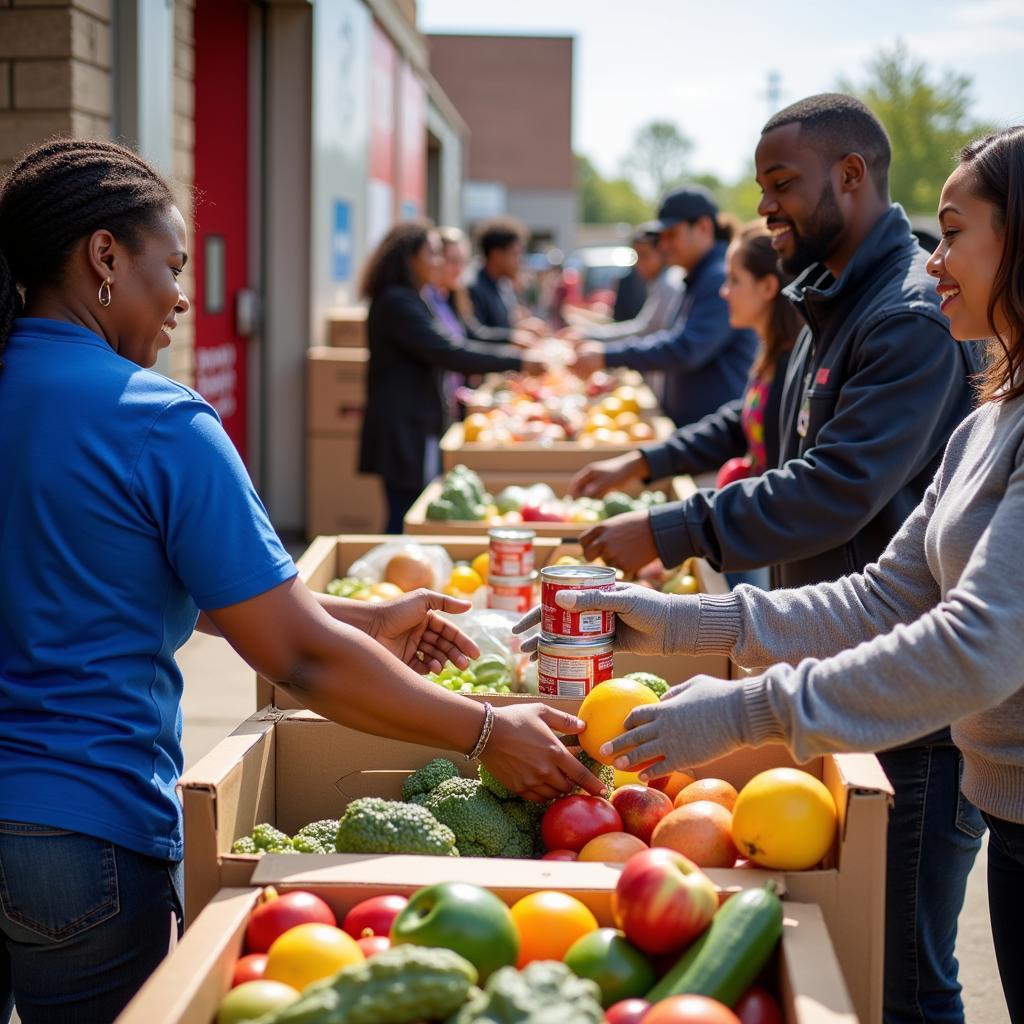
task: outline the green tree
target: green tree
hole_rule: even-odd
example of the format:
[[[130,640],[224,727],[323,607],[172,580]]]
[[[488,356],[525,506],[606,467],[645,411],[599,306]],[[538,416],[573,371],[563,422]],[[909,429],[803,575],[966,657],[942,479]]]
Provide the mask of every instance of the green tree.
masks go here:
[[[580,221],[584,223],[621,223],[638,224],[651,218],[653,214],[651,205],[638,194],[633,184],[624,178],[605,179],[586,156],[576,155],[577,192],[580,206]]]
[[[860,98],[883,121],[892,142],[893,158],[890,173],[891,197],[912,213],[933,213],[943,184],[953,166],[957,152],[968,140],[991,131],[991,127],[972,119],[971,77],[948,72],[932,80],[925,62],[913,57],[904,43],[898,42],[890,49],[884,49],[868,63],[866,79],[860,84],[841,79],[839,88]]]
[[[637,130],[629,155],[623,160],[623,169],[632,180],[638,183],[643,193],[656,201],[685,176],[694,146],[693,142],[673,123],[664,121],[652,121]]]
[[[702,185],[712,192],[721,210],[734,215],[744,223],[757,218],[757,209],[760,199],[760,191],[754,179],[755,173],[752,161],[747,171],[739,180],[731,184],[723,181],[711,173],[697,174],[688,179],[694,183]]]

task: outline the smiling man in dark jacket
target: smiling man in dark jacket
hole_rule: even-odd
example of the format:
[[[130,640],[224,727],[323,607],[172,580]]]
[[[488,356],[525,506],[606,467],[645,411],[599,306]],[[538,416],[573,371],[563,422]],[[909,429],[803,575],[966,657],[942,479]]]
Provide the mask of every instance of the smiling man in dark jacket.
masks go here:
[[[901,208],[889,202],[887,176],[891,150],[883,127],[864,105],[847,95],[829,94],[804,99],[774,116],[765,126],[756,153],[757,179],[764,193],[759,212],[766,216],[783,269],[799,275],[786,291],[808,321],[789,361],[780,416],[779,468],[644,514],[618,517],[591,529],[582,539],[588,557],[603,556],[609,563],[632,569],[657,556],[672,566],[695,554],[728,571],[772,565],[775,586],[794,587],[857,572],[876,559],[921,498],[938,465],[949,435],[972,407],[971,373],[980,368],[975,350],[952,341],[921,251]],[[983,826],[977,810],[959,795],[960,756],[946,732],[879,756],[897,794],[888,834],[885,1022],[957,1021],[963,1019],[954,949],[957,918]],[[690,471],[701,449],[697,426],[634,457],[635,474],[654,478]]]

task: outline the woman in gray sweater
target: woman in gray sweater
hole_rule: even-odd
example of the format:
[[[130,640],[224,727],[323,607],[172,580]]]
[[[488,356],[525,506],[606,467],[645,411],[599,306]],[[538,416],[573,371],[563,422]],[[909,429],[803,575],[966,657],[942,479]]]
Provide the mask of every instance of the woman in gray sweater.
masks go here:
[[[963,793],[981,809],[989,826],[989,900],[995,946],[1010,1018],[1024,1023],[1024,980],[1017,941],[1024,910],[1024,551],[1024,127],[1016,127],[966,146],[939,200],[942,241],[929,262],[953,336],[960,341],[991,337],[992,358],[981,380],[981,404],[950,438],[942,465],[923,500],[875,565],[831,583],[769,593],[745,585],[725,597],[669,597],[635,587],[560,594],[564,607],[605,608],[619,612],[618,647],[642,652],[726,653],[742,666],[773,666],[748,680],[726,682],[701,675],[670,690],[659,704],[635,710],[627,720],[628,731],[605,748],[621,769],[662,758],[645,777],[708,761],[741,746],[784,741],[799,760],[834,751],[878,751],[916,738],[948,724],[964,756]]]

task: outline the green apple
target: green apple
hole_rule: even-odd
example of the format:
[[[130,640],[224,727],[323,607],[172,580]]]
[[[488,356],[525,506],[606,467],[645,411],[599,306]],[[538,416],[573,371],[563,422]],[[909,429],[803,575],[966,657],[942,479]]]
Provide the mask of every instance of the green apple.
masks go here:
[[[652,987],[656,979],[655,970],[646,956],[628,942],[620,931],[612,928],[602,928],[582,936],[566,952],[564,962],[577,976],[595,981],[601,989],[602,1005],[605,1009],[622,1000],[642,996]]]
[[[226,994],[219,1005],[215,1024],[240,1024],[253,1021],[272,1012],[282,1009],[297,1000],[300,994],[295,988],[280,982],[269,980],[254,980],[238,985]]]
[[[508,908],[498,897],[486,890],[468,883],[448,882],[421,889],[411,897],[408,904],[392,922],[391,945],[409,944],[450,949],[468,959],[478,969],[481,985],[497,968],[517,963],[519,948],[518,933]]]

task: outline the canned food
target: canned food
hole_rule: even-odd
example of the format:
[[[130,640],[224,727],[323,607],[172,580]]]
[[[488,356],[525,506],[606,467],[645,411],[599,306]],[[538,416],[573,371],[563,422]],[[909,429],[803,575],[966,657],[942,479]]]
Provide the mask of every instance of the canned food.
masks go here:
[[[487,601],[487,608],[509,611],[525,614],[533,607],[534,581],[532,576],[512,577],[501,577],[491,575],[488,582]]]
[[[615,570],[610,567],[583,565],[544,566],[541,571],[542,632],[546,637],[578,642],[613,636],[615,629],[614,613],[609,611],[570,611],[557,606],[555,598],[559,592],[569,590],[609,590],[615,587]]]
[[[495,527],[489,530],[489,572],[495,577],[527,577],[534,571],[534,542],[535,532],[528,528]]]
[[[539,693],[546,695],[580,698],[584,697],[597,685],[613,677],[613,643],[609,640],[585,643],[572,643],[541,638],[538,645],[539,662],[538,667]]]

